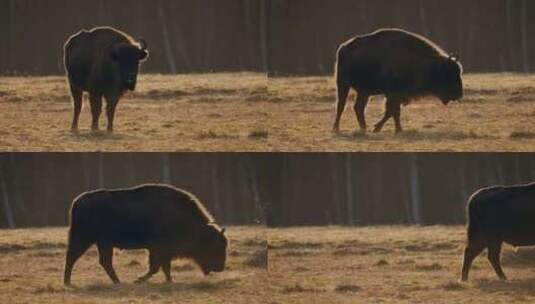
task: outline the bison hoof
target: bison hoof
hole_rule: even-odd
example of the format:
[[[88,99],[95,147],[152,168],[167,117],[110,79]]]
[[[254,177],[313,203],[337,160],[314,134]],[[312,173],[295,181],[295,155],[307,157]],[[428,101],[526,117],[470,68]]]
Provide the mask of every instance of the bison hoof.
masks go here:
[[[332,131],[333,132],[337,134],[340,132],[339,127],[337,126],[333,126]]]
[[[380,133],[382,129],[383,128],[376,127],[373,129],[373,133]]]

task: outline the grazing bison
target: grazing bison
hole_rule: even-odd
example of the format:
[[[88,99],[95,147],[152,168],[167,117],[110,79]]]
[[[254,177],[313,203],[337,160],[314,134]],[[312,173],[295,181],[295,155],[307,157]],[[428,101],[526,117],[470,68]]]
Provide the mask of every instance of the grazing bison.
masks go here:
[[[139,63],[148,57],[146,42],[142,39],[139,44],[126,34],[111,27],[98,27],[89,31],[83,30],[72,36],[68,39],[64,47],[64,60],[74,104],[74,114],[71,128],[75,133],[78,128],[78,121],[82,105],[83,91],[89,92],[92,117],[92,131],[98,130],[98,124],[102,106],[102,97],[106,98],[106,107],[108,122],[107,130],[112,133],[115,108],[120,98],[126,90],[134,90],[136,85]]]
[[[459,100],[463,94],[463,89],[461,77],[462,71],[462,66],[453,55],[448,55],[440,48],[422,36],[399,29],[382,29],[370,34],[355,37],[340,45],[337,52],[336,73],[336,80],[338,95],[336,117],[333,128],[335,132],[339,131],[340,118],[344,110],[349,90],[352,88],[358,92],[354,108],[361,131],[366,131],[365,110],[370,96],[382,94],[386,96],[386,109],[383,118],[375,125],[374,132],[380,132],[383,126],[389,118],[394,117],[396,133],[402,131],[400,120],[400,104],[408,104],[411,100],[426,96],[436,96],[446,105],[453,100]]]
[[[503,241],[514,246],[528,246],[535,245],[535,183],[525,185],[511,186],[495,186],[482,189],[474,193],[469,199],[467,209],[468,216],[467,243],[464,253],[461,281],[467,281],[469,270],[474,259],[487,247],[488,258],[498,277],[503,280],[507,279],[500,265],[500,254]]]
[[[110,190],[98,190],[83,193],[73,200],[70,216],[70,227],[64,277],[64,284],[69,286],[73,267],[78,258],[92,245],[97,244],[100,264],[114,283],[120,283],[112,265],[113,248],[128,249],[149,249],[149,271],[140,278],[136,282],[142,282],[147,280],[162,268],[167,281],[172,281],[170,270],[171,260],[176,257],[190,258],[199,266],[205,275],[213,271],[219,272],[224,270],[228,240],[224,234],[225,228],[221,229],[196,197],[185,191],[167,185],[145,184],[133,188]]]

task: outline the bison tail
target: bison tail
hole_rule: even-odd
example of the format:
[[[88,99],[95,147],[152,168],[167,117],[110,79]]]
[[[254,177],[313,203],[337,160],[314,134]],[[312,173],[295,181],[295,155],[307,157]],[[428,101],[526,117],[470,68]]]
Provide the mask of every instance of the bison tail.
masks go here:
[[[468,240],[474,239],[479,232],[477,228],[478,224],[478,220],[477,195],[479,193],[475,193],[477,194],[472,195],[468,201],[467,208],[467,236]]]
[[[343,45],[341,45],[336,51],[335,71],[335,75],[338,75],[340,67],[343,65],[345,51],[345,46]]]

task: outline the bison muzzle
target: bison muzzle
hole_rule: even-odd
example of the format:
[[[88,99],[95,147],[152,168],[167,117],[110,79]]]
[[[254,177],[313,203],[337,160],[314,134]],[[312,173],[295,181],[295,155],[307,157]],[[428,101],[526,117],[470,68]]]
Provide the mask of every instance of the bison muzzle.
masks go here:
[[[108,121],[107,132],[113,132],[114,113],[118,102],[125,91],[129,90],[134,91],[136,86],[139,64],[148,57],[147,43],[143,40],[137,42],[125,33],[110,27],[98,27],[89,31],[83,30],[70,37],[64,45],[64,61],[74,105],[74,114],[71,129],[75,133],[78,129],[78,123],[84,91],[89,93],[92,117],[92,130],[97,132],[102,105],[102,98],[106,98],[106,109]]]
[[[178,257],[192,259],[200,268],[204,274],[223,271],[225,266],[228,238],[224,235],[225,229],[220,228],[199,200],[193,195],[183,190],[168,185],[146,184],[131,188],[110,190],[98,190],[83,193],[73,200],[70,215],[70,226],[64,276],[64,284],[69,285],[74,264],[93,243],[97,245],[100,264],[114,283],[120,283],[119,279],[112,266],[113,248],[126,249],[147,249],[149,253],[149,270],[145,275],[139,278],[137,282],[145,281],[162,269],[167,281],[172,281],[171,272],[171,260]]]
[[[370,34],[355,37],[341,44],[337,52],[335,80],[336,80],[338,97],[336,115],[333,130],[338,133],[341,116],[344,111],[349,90],[353,88],[358,93],[354,107],[359,126],[362,132],[366,132],[365,109],[371,95],[386,95],[386,108],[383,118],[375,125],[374,132],[380,132],[387,121],[392,117],[394,120],[396,133],[401,132],[400,113],[401,104],[407,104],[412,100],[427,96],[436,96],[446,105],[451,101],[461,99],[463,95],[462,74],[462,67],[456,56],[448,54],[429,40],[419,35],[398,29],[381,29]]]
[[[488,259],[500,279],[505,281],[506,277],[501,267],[500,258],[502,243],[507,243],[516,246],[530,246],[535,245],[535,183],[525,185],[509,186],[495,186],[479,190],[470,197],[467,208],[468,221],[467,232],[467,244],[465,248],[461,279],[463,281],[467,281],[470,268],[474,259],[486,248],[488,252]]]

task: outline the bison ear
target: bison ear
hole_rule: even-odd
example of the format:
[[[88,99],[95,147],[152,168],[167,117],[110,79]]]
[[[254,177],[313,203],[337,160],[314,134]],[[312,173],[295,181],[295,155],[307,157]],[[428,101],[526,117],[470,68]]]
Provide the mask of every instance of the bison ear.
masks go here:
[[[226,228],[222,228],[221,233],[223,236],[226,230]]]
[[[139,60],[142,61],[146,60],[149,54],[149,52],[145,49],[141,49],[140,51]]]

